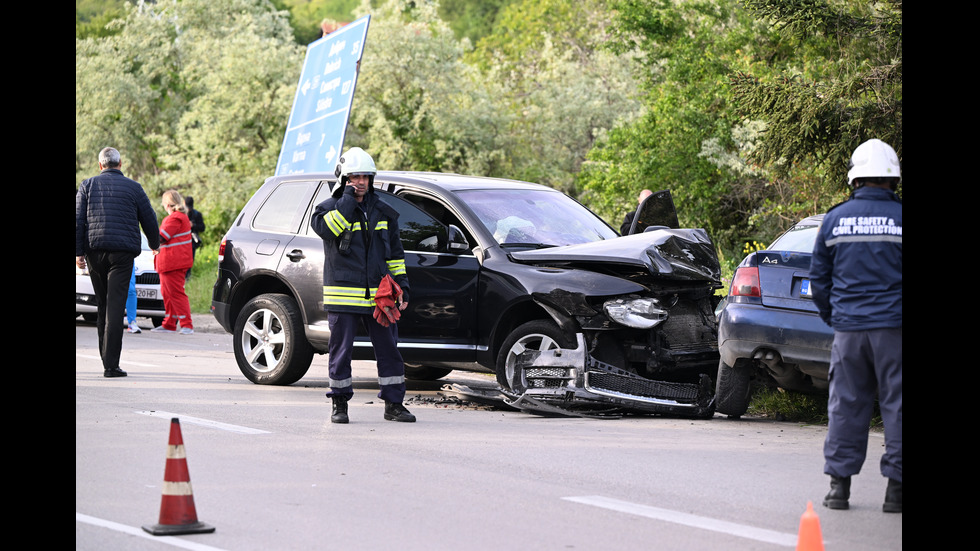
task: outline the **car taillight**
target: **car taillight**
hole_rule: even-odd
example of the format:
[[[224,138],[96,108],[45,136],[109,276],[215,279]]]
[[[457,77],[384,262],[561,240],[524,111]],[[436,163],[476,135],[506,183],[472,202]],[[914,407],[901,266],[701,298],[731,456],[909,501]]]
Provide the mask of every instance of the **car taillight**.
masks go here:
[[[218,259],[219,265],[223,260],[226,244],[226,239],[222,239],[219,246],[218,257]]]
[[[758,269],[757,267],[747,267],[737,269],[733,277],[732,281],[730,294],[734,296],[744,296],[761,297],[761,288]]]

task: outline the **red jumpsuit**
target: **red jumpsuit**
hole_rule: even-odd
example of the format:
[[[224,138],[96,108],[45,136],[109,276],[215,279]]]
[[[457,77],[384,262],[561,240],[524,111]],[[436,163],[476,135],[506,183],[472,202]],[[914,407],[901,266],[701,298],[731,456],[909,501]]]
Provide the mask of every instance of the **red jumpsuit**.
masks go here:
[[[160,277],[165,313],[162,327],[175,331],[178,324],[183,328],[193,329],[189,299],[185,291],[185,279],[186,273],[193,263],[191,224],[186,214],[176,211],[164,219],[160,226],[160,246],[159,253],[155,258],[155,266]]]

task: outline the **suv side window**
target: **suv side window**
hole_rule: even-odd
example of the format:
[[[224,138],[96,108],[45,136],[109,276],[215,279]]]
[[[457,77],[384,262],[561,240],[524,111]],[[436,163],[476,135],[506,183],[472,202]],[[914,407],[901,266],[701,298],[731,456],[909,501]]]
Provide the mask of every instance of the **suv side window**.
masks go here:
[[[407,251],[434,252],[445,252],[448,235],[446,227],[434,218],[410,202],[402,198],[384,191],[376,190],[385,202],[399,212],[398,224],[403,248]]]
[[[251,225],[257,230],[280,233],[296,233],[299,229],[308,204],[308,199],[314,183],[303,181],[299,182],[285,182],[272,191],[255,216]]]
[[[376,188],[375,192],[389,205],[399,213],[398,222],[403,249],[407,251],[434,252],[445,252],[448,235],[446,227],[437,220],[410,202],[390,193]],[[330,186],[325,181],[314,200],[313,207],[330,197]],[[311,229],[307,228],[308,232],[312,233]]]

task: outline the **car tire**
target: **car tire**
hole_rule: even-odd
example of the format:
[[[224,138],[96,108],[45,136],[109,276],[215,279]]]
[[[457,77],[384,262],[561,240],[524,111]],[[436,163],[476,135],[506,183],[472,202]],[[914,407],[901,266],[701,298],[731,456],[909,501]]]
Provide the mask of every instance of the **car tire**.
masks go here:
[[[247,303],[236,319],[233,336],[235,358],[241,371],[252,383],[270,385],[289,385],[301,379],[306,373],[311,365],[314,352],[305,335],[298,306],[291,297],[281,294],[265,294],[254,298]]]
[[[450,369],[440,368],[415,364],[411,364],[405,363],[405,376],[409,379],[427,381],[434,381],[443,378],[449,374],[454,370]]]
[[[558,348],[567,348],[571,346],[557,325],[549,320],[536,320],[522,324],[509,334],[500,350],[496,364],[496,375],[498,384],[505,390],[521,396],[527,388],[526,380],[516,368],[516,357],[525,350],[550,350]]]
[[[737,360],[734,366],[727,365],[724,361],[720,361],[717,377],[715,395],[716,412],[724,414],[737,419],[747,411],[750,402],[752,371],[754,367],[746,360]]]

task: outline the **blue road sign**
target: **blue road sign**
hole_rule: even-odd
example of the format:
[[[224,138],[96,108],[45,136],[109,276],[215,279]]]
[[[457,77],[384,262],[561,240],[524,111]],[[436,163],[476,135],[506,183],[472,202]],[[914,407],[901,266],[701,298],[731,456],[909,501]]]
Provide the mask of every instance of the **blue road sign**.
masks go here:
[[[370,20],[369,14],[310,44],[297,89],[276,170],[276,175],[325,171],[333,173],[342,150],[362,54]]]

